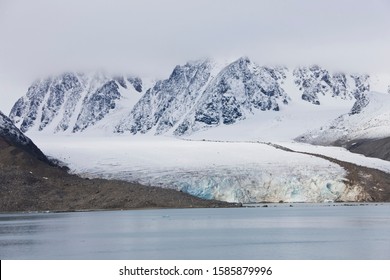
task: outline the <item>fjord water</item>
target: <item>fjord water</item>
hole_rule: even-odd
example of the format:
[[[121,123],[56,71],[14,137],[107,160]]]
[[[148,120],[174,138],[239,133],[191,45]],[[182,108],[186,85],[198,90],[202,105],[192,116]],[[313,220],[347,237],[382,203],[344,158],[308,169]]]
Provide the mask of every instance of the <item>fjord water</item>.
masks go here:
[[[85,212],[62,213],[24,213],[0,215],[0,259],[390,259],[390,204],[341,205],[329,204],[319,204],[309,205],[305,204],[281,205],[270,204],[266,207],[221,209],[170,209],[148,210]]]

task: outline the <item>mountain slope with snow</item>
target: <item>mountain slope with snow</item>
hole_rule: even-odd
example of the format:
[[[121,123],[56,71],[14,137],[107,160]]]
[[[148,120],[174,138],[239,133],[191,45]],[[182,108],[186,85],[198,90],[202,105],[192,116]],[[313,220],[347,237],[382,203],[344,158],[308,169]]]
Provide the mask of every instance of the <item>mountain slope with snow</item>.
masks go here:
[[[128,76],[109,76],[102,73],[85,74],[79,73],[65,73],[61,75],[36,81],[28,90],[27,94],[18,100],[13,107],[10,113],[10,117],[15,124],[24,132],[29,131],[43,131],[51,133],[64,132],[77,132],[82,131],[89,127],[93,126],[118,107],[126,108],[133,105],[141,97],[142,91],[142,80],[136,77]]]
[[[259,135],[268,135],[273,128],[278,131],[275,135],[282,135],[291,139],[309,130],[323,125],[342,114],[349,112],[356,99],[364,103],[365,93],[371,90],[387,91],[390,80],[379,78],[365,74],[350,74],[330,71],[317,65],[292,69],[284,67],[273,67],[261,66],[248,58],[244,57],[230,63],[218,63],[209,59],[190,62],[182,66],[176,66],[168,79],[158,81],[149,88],[141,79],[133,76],[117,76],[98,73],[92,74],[68,73],[38,81],[31,86],[26,95],[18,100],[10,113],[10,117],[22,131],[41,131],[49,133],[77,133],[86,131],[103,135],[115,133],[162,135],[197,138],[220,135],[220,131],[228,131],[228,135],[240,135],[248,140],[259,139]],[[253,133],[247,134],[235,129],[242,126]],[[297,130],[293,136],[292,126]],[[214,133],[208,131],[218,131]]]
[[[358,99],[352,108],[349,113],[340,116],[327,125],[305,133],[297,138],[298,141],[319,145],[328,145],[332,144],[341,145],[360,139],[376,139],[388,137],[390,136],[390,94],[386,93],[371,92],[366,94],[363,99]]]
[[[169,78],[167,80],[159,81],[151,88],[147,90],[141,99],[135,104],[134,108],[129,108],[129,114],[122,119],[116,128],[117,132],[129,131],[134,134],[139,133],[145,133],[154,128],[157,134],[162,134],[172,129],[191,108],[196,101],[201,92],[205,86],[213,76],[213,72],[215,65],[209,60],[190,62],[182,66],[176,66]]]
[[[197,131],[222,125],[230,125],[240,121],[245,120],[247,115],[251,115],[255,111],[279,111],[280,105],[288,103],[288,97],[284,90],[280,87],[279,81],[285,78],[284,68],[272,68],[261,67],[252,62],[247,58],[241,58],[222,69],[219,73],[210,83],[201,94],[201,96],[193,108],[174,132],[175,135],[189,135]]]
[[[248,123],[256,123],[258,131],[268,132],[267,128],[287,121],[283,129],[290,130],[292,126],[299,127],[302,120],[306,129],[314,128],[350,110],[356,99],[361,98],[370,88],[370,76],[363,74],[357,74],[333,73],[318,66],[302,67],[290,70],[285,67],[270,67],[260,66],[248,58],[244,57],[217,69],[211,61],[206,61],[188,64],[182,67],[176,67],[168,80],[161,81],[141,98],[129,115],[125,117],[117,127],[117,133],[129,132],[133,134],[141,133],[162,134],[199,138],[198,134],[203,135],[204,131],[224,130],[231,131],[230,135],[239,134],[233,131],[241,124],[246,127]],[[301,130],[294,135],[290,135],[290,139],[306,131]],[[195,72],[194,67],[197,75],[192,76],[184,71],[190,71]],[[208,140],[209,134],[221,134],[205,132],[205,136]],[[247,140],[256,137],[256,133],[248,137]],[[307,118],[308,114],[314,117]],[[217,73],[212,76],[211,72]]]

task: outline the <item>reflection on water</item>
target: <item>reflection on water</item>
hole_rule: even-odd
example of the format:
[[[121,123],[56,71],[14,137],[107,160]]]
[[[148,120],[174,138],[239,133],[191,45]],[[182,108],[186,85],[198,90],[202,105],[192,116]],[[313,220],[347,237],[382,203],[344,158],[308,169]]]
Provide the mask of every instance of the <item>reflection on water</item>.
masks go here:
[[[0,214],[0,259],[7,259],[390,259],[390,204],[354,206],[312,205],[298,204],[291,208],[273,204],[266,207],[227,209],[173,209],[64,213],[7,214]]]

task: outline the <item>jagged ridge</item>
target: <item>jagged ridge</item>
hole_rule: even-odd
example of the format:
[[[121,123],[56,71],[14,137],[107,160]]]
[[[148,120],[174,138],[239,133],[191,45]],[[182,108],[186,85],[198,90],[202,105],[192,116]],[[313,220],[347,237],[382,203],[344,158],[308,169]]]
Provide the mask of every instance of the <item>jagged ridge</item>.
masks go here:
[[[301,94],[301,99],[315,105],[321,105],[322,95],[349,100],[359,100],[351,114],[359,113],[360,108],[366,102],[365,93],[371,89],[370,76],[365,74],[333,73],[317,65],[296,68],[291,71],[285,67],[271,67],[259,66],[248,58],[243,57],[223,67],[211,60],[205,60],[190,62],[182,66],[176,66],[168,79],[158,81],[149,89],[143,88],[143,83],[140,78],[132,76],[108,76],[100,73],[91,75],[76,73],[67,73],[35,82],[28,90],[27,94],[16,102],[10,113],[10,119],[24,132],[31,130],[58,132],[81,132],[100,123],[110,115],[115,114],[120,117],[110,120],[112,132],[133,134],[142,133],[185,135],[222,125],[230,125],[238,122],[259,111],[279,111],[291,101],[289,89],[285,85],[288,79],[293,79],[294,85]],[[127,105],[117,105],[133,94],[137,102]]]
[[[76,132],[81,131],[93,125],[114,110],[118,101],[127,97],[121,93],[122,89],[130,95],[134,92],[142,92],[142,81],[139,77],[107,76],[101,73],[90,74],[90,75],[78,73],[65,73],[56,77],[51,77],[34,82],[28,90],[26,95],[18,100],[11,110],[10,117],[15,124],[19,126],[22,132],[26,132],[34,127],[37,131],[48,130],[55,132],[68,131]],[[134,88],[132,91],[128,89],[130,85]]]

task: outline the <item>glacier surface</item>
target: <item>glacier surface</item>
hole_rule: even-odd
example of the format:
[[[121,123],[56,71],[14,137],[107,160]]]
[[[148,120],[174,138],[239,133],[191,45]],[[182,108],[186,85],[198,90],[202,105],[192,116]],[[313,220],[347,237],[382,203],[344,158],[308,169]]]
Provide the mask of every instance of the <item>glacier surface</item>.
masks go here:
[[[284,151],[262,143],[187,141],[161,137],[146,138],[142,137],[80,137],[54,136],[50,138],[37,134],[33,138],[47,154],[57,158],[68,164],[74,173],[80,174],[86,177],[97,177],[112,178],[139,182],[144,184],[177,189],[201,197],[209,199],[216,199],[235,202],[260,202],[264,201],[277,202],[281,201],[290,202],[319,202],[340,200],[347,201],[355,200],[361,193],[361,189],[349,189],[345,184],[346,171],[338,165],[317,157]]]

